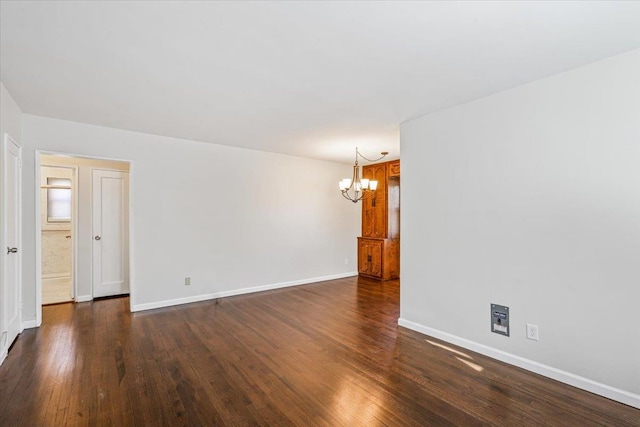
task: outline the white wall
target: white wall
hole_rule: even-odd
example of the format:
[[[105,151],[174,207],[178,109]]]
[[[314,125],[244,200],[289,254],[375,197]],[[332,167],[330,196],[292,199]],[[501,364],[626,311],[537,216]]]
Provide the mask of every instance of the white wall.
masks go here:
[[[4,143],[5,133],[8,133],[18,145],[22,143],[22,112],[4,86],[0,81],[0,166],[3,165],[3,151],[2,147]],[[0,257],[0,344],[3,331],[6,330],[4,317],[6,311],[4,305],[5,302],[3,297],[4,293],[3,273],[4,269],[4,252]],[[0,194],[0,227],[3,227],[3,220],[1,217],[4,210],[2,205],[3,195]],[[4,355],[11,343],[7,342],[4,346],[0,345],[0,355]],[[0,167],[0,193],[3,189],[2,180],[4,174]],[[1,228],[0,233],[5,232]]]
[[[7,90],[2,82],[0,82],[0,131],[3,139],[5,133],[9,133],[14,140],[20,144],[22,140],[22,112],[21,110]]]
[[[596,381],[595,390],[637,406],[640,402],[640,49],[622,55],[407,122],[401,125],[402,193],[402,248],[401,324],[516,362],[512,355],[527,359],[517,362],[530,368],[543,363],[542,371],[553,376],[553,368],[582,377],[579,386]],[[511,338],[490,333],[489,303],[508,305],[511,311]],[[525,339],[525,322],[539,325],[540,342]]]
[[[337,183],[340,178],[349,174],[351,167],[347,165],[170,138],[28,115],[23,115],[24,149],[24,247],[25,318],[35,318],[35,236],[31,225],[35,222],[34,171],[36,149],[132,161],[131,178],[132,192],[132,302],[134,306],[221,292],[230,292],[245,288],[345,274],[356,271],[356,238],[360,225],[360,206],[345,202],[338,192]],[[184,286],[185,276],[191,276],[192,286]],[[349,265],[345,265],[344,258],[349,258]]]

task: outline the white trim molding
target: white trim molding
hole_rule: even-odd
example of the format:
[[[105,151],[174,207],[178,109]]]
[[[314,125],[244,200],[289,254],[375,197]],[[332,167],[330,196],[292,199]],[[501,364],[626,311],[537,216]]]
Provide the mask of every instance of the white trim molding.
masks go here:
[[[90,295],[85,295],[81,296],[77,296],[75,299],[75,300],[76,303],[89,302],[93,300],[93,297]]]
[[[587,391],[625,404],[640,409],[640,395],[620,389],[583,377],[528,359],[463,338],[401,318],[398,321],[398,325],[461,347],[509,364],[516,366],[535,373]]]
[[[131,304],[131,311],[134,312],[154,309],[184,304],[220,298],[252,293],[260,292],[282,288],[308,284],[356,276],[358,273],[354,271],[350,272],[292,281],[259,286],[239,289],[208,294],[204,294],[193,296],[155,302],[140,304]]]
[[[25,329],[37,328],[40,325],[38,325],[36,320],[34,318],[33,320],[29,320],[25,321],[22,322],[22,327]]]

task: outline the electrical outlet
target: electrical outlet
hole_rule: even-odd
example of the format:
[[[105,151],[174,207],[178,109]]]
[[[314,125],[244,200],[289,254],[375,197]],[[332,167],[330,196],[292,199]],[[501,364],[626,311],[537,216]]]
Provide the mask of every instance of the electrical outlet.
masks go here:
[[[185,286],[191,285],[191,278],[189,277],[185,277]]]
[[[538,341],[539,339],[539,330],[537,325],[530,324],[526,324],[526,329],[527,337],[528,339]]]
[[[344,259],[344,264],[347,265],[349,264],[349,259],[347,258]]]

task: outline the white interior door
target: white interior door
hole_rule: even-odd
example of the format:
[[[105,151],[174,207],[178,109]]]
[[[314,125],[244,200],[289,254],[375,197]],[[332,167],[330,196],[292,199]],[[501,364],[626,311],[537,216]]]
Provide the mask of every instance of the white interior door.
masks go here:
[[[2,256],[2,272],[3,276],[1,294],[2,334],[0,340],[0,361],[5,356],[8,349],[22,329],[21,324],[21,248],[21,148],[9,136],[5,134],[3,146],[2,207],[3,207],[2,242],[1,252]]]
[[[128,216],[129,208],[129,173],[117,171],[93,170],[93,205],[93,297],[99,297],[123,294],[129,293],[129,258],[128,254],[129,242],[129,220]]]

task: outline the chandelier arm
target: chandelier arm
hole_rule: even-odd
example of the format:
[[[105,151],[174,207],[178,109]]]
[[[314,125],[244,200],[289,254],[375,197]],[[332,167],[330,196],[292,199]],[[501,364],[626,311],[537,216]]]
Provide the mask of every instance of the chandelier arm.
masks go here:
[[[357,194],[354,194],[354,197],[356,198],[352,198],[350,194],[349,195],[348,190],[342,190],[341,193],[344,198],[348,200],[354,202],[352,203],[356,203],[361,200],[362,200],[365,194],[364,192],[359,196],[361,197],[357,197]]]
[[[349,196],[347,191],[345,190],[344,190],[341,192],[343,197],[348,200],[353,201]]]

